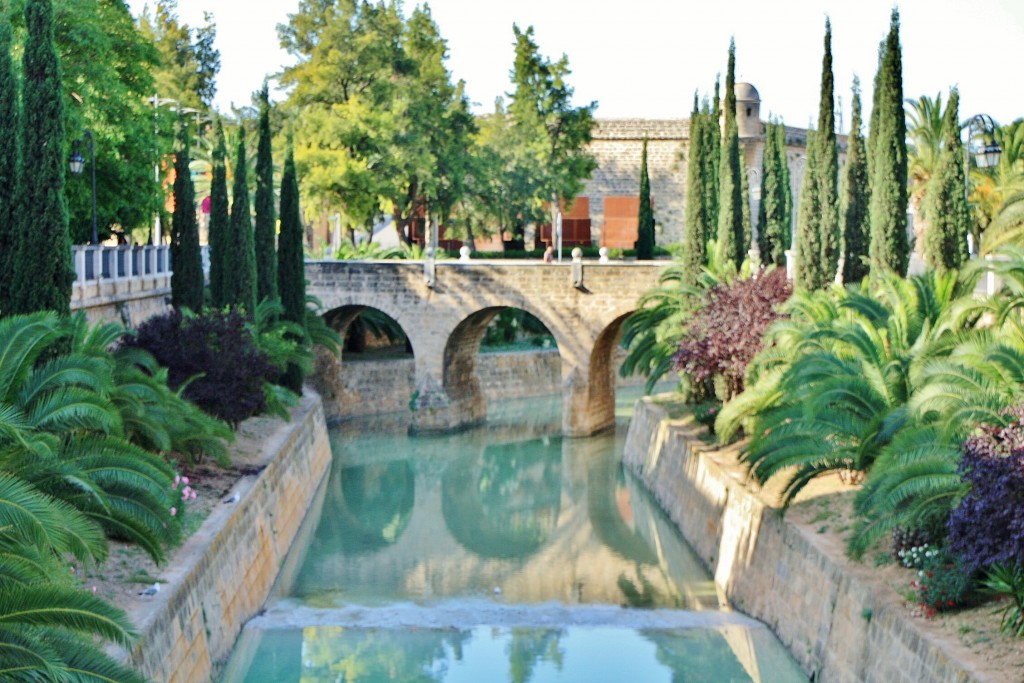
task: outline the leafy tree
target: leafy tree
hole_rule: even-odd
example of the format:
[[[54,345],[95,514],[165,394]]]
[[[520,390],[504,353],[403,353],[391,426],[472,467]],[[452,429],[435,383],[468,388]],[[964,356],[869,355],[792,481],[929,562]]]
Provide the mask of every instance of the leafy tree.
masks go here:
[[[244,126],[240,126],[238,132],[238,140],[230,219],[225,254],[230,253],[229,259],[221,262],[227,264],[223,272],[224,304],[239,307],[251,315],[256,311],[256,268],[253,231],[251,218],[247,174],[245,135]]]
[[[190,159],[190,148],[187,121],[179,117],[178,128],[178,142],[175,155],[174,206],[172,225],[171,255],[173,267],[171,282],[172,304],[177,308],[184,307],[197,312],[202,309],[204,279],[196,213],[194,188],[189,167]]]
[[[907,235],[907,170],[906,121],[903,109],[902,62],[899,38],[899,10],[894,8],[891,17],[891,23],[878,78],[877,111],[877,135],[872,131],[874,138],[873,158],[869,169],[871,181],[870,222],[871,227],[869,248],[872,277],[886,271],[905,274],[909,258]],[[876,113],[872,112],[874,128]]]
[[[834,104],[834,81],[832,69],[831,34],[830,21],[826,19],[818,128],[815,138],[818,147],[817,166],[817,202],[820,213],[818,227],[821,237],[821,258],[825,280],[818,286],[825,286],[835,278],[840,250],[840,238],[838,216],[838,150],[835,129]]]
[[[210,255],[210,270],[209,275],[211,304],[216,308],[220,308],[228,304],[225,280],[226,274],[231,272],[231,260],[234,250],[230,236],[229,199],[227,189],[226,145],[222,120],[217,116],[214,126],[214,145],[212,155],[212,176],[210,194],[210,215],[208,225],[208,240]]]
[[[11,311],[15,261],[19,236],[18,226],[19,214],[17,202],[20,177],[21,156],[20,139],[22,133],[19,90],[11,56],[12,34],[8,13],[0,11],[0,316]]]
[[[851,131],[848,137],[847,156],[841,184],[839,211],[842,252],[844,256],[843,281],[849,283],[861,281],[867,274],[868,234],[869,181],[868,176],[865,141],[861,131],[862,119],[859,81],[855,76],[853,86]]]
[[[689,146],[687,162],[687,187],[685,213],[683,258],[686,282],[695,283],[699,274],[707,262],[707,243],[710,208],[707,203],[708,197],[705,191],[705,183],[709,181],[703,173],[706,166],[706,158],[709,153],[704,134],[704,129],[711,125],[707,116],[699,112],[696,92],[693,111],[690,118],[689,133]]]
[[[72,268],[67,209],[63,191],[65,175],[64,114],[59,61],[54,46],[51,0],[28,0],[24,6],[27,31],[23,61],[23,100],[24,106],[22,144],[23,178],[31,178],[32,182],[21,182],[19,198],[19,221],[12,311],[24,313],[51,310],[68,315],[74,272]]]
[[[301,325],[305,324],[306,302],[304,273],[303,244],[303,231],[299,207],[299,189],[296,174],[294,157],[290,139],[286,152],[281,188],[280,208],[281,224],[278,251],[278,284],[282,305],[284,309],[283,319]],[[285,372],[282,383],[285,387],[297,393],[302,393],[303,373],[298,364],[290,363]]]
[[[923,245],[923,238],[927,230],[928,218],[922,210],[928,184],[937,166],[942,147],[944,114],[942,96],[939,92],[935,98],[923,96],[915,100],[907,98],[905,107],[908,124],[908,167],[910,191],[908,201],[913,210],[915,223],[915,237],[920,241],[917,245],[919,251]]]
[[[980,243],[980,252],[987,255],[1000,248],[1002,244],[1011,243],[1017,238],[1013,235],[1020,230],[1013,227],[1019,224],[1019,219],[1014,218],[1014,211],[1010,211],[1010,215],[1002,215],[1013,205],[1019,202],[1024,190],[1024,119],[1018,119],[1011,123],[1003,125],[996,124],[992,136],[994,141],[1002,150],[998,164],[993,168],[973,168],[970,172],[972,190],[969,199],[972,209],[971,228],[976,244]]]
[[[274,203],[273,165],[271,141],[269,91],[268,86],[265,82],[259,95],[260,107],[258,130],[258,145],[256,165],[255,218],[254,237],[257,279],[257,301],[276,299],[278,294],[276,242],[276,220]]]
[[[155,7],[155,13],[151,15],[148,6],[139,19],[139,32],[155,45],[158,55],[158,66],[154,69],[155,81],[155,92],[161,97],[174,99],[184,107],[208,109],[211,105],[216,91],[216,77],[220,67],[220,53],[214,47],[216,27],[209,12],[204,14],[205,26],[194,28],[180,22],[177,16],[177,0],[157,0]]]
[[[641,163],[639,211],[638,222],[638,239],[636,245],[637,259],[644,260],[654,259],[655,232],[654,218],[651,205],[650,182],[647,161],[647,139],[644,138],[642,148]]]
[[[964,195],[964,184],[963,151],[960,138],[960,127],[958,113],[958,92],[955,87],[951,92],[944,117],[942,147],[933,173],[929,181],[924,208],[929,220],[929,228],[925,234],[924,257],[929,266],[941,271],[960,268],[969,256],[967,246],[968,224],[966,199]]]
[[[738,132],[736,120],[735,79],[735,41],[730,42],[724,106],[724,126],[718,176],[719,188],[717,235],[717,247],[719,260],[724,263],[731,262],[738,267],[744,260],[747,246],[744,242],[744,231],[742,217],[742,184]]]
[[[795,283],[798,290],[815,290],[827,287],[828,275],[821,257],[822,253],[821,214],[819,186],[818,161],[819,147],[816,141],[817,134],[808,130],[806,163],[801,184],[797,220],[796,244]]]

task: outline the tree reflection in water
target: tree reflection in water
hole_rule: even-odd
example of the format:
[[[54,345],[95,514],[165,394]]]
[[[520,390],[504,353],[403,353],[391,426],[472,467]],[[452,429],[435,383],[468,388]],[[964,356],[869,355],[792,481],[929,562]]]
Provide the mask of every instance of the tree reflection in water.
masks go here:
[[[469,551],[483,557],[509,559],[526,557],[541,547],[547,540],[557,525],[561,494],[562,475],[560,438],[546,438],[525,442],[488,446],[479,460],[464,460],[449,467],[444,476],[442,510],[446,525],[456,540]]]
[[[561,672],[565,653],[560,646],[560,640],[565,632],[561,630],[528,628],[511,629],[511,637],[506,649],[509,659],[511,683],[528,683],[531,679],[536,665],[545,662],[553,665]]]

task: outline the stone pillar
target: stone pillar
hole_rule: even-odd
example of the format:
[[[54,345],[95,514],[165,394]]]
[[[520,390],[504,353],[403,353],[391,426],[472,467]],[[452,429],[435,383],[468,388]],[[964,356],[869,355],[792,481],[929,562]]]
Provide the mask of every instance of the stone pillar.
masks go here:
[[[410,401],[411,417],[409,428],[409,434],[420,434],[439,433],[455,431],[483,423],[486,419],[486,400],[476,377],[467,385],[460,386],[458,391],[447,392],[438,377],[431,375],[420,376],[418,372],[417,386]]]
[[[615,413],[614,385],[609,387],[606,382],[593,382],[586,367],[570,366],[563,357],[562,385],[563,399],[562,432],[565,437],[583,437],[588,436],[614,425]]]

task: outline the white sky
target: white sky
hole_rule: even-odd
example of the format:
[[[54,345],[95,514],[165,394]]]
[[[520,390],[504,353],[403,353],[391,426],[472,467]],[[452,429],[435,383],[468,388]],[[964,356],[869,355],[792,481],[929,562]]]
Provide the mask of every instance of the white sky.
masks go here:
[[[876,69],[878,44],[887,34],[892,1],[886,0],[628,0],[433,0],[429,5],[449,48],[448,66],[456,80],[463,79],[478,111],[489,111],[496,97],[508,91],[513,55],[512,24],[535,27],[535,38],[543,55],[553,59],[568,54],[577,104],[598,100],[597,117],[675,118],[688,116],[695,88],[703,94],[712,91],[716,74],[725,72],[729,38],[734,35],[737,48],[737,80],[753,82],[761,94],[763,119],[770,113],[800,128],[817,118],[825,15],[832,19],[835,94],[842,99],[845,128],[849,126],[852,75],[861,77],[865,117],[870,108],[871,84]],[[983,112],[1002,123],[1024,116],[1024,0],[905,0],[900,4],[905,96],[946,94],[951,85],[960,85],[961,119]],[[249,103],[251,92],[291,58],[279,48],[275,26],[298,8],[298,0],[179,0],[179,19],[193,26],[201,25],[204,9],[213,13],[222,63],[215,103],[220,109]],[[147,0],[128,0],[129,7],[138,15]],[[406,0],[406,15],[416,3]]]

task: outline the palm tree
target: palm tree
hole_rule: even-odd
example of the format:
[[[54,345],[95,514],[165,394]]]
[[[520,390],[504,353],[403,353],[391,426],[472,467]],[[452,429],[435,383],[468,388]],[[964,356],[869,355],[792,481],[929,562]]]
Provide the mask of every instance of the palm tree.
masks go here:
[[[1024,119],[1018,119],[1012,123],[994,128],[993,136],[1002,151],[998,164],[992,169],[971,169],[971,177],[973,190],[970,196],[974,209],[974,217],[980,232],[984,233],[980,251],[984,254],[991,254],[1005,244],[1019,240],[1020,220],[1019,195],[1024,194]]]
[[[910,203],[915,219],[914,231],[918,247],[923,244],[922,236],[927,229],[927,216],[922,216],[921,209],[928,182],[938,162],[942,141],[942,122],[945,114],[942,104],[942,95],[938,92],[934,99],[923,95],[916,100],[907,97],[905,109],[908,121],[907,130],[909,140],[908,149],[908,170],[910,189]]]

